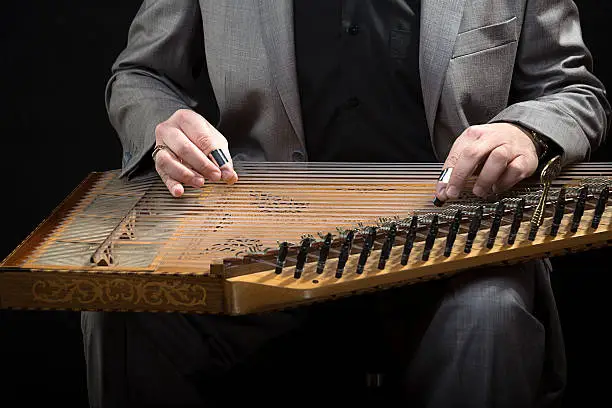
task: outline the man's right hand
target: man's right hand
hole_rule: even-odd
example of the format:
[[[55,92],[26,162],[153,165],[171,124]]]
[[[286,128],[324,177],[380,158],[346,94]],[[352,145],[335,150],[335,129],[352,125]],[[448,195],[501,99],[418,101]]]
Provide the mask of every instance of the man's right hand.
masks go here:
[[[222,180],[229,184],[235,183],[238,177],[234,169],[228,149],[228,141],[209,122],[196,112],[186,109],[181,109],[176,112],[167,120],[159,124],[155,129],[156,145],[167,147],[158,151],[154,158],[156,170],[172,195],[179,198],[184,192],[184,185],[196,187],[202,187],[206,179],[216,181]],[[217,149],[221,149],[229,161],[220,167],[209,157],[210,153]]]

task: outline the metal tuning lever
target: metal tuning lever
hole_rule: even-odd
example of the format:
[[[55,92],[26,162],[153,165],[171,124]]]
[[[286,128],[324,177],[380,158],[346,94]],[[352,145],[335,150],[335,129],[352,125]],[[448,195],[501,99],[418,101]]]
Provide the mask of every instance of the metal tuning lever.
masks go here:
[[[548,161],[542,169],[540,175],[540,181],[543,186],[543,190],[530,222],[530,227],[529,240],[533,241],[539,228],[543,222],[545,210],[545,206],[547,201],[548,195],[552,181],[559,175],[562,169],[561,162],[561,156],[557,155]]]

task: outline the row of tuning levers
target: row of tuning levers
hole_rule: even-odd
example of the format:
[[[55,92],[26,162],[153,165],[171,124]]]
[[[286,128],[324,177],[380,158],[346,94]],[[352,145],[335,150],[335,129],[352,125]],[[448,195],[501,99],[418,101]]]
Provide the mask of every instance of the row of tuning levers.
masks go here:
[[[414,215],[409,219],[391,222],[381,227],[368,227],[345,231],[339,249],[333,247],[333,235],[329,232],[317,245],[319,249],[314,251],[313,244],[318,241],[311,236],[303,238],[300,244],[295,247],[296,257],[291,259],[295,264],[292,275],[296,280],[301,277],[309,257],[316,258],[316,274],[323,274],[331,251],[336,251],[338,260],[334,276],[339,279],[346,274],[345,268],[350,254],[360,252],[355,272],[358,276],[363,273],[366,264],[376,244],[381,248],[377,266],[379,270],[384,269],[398,237],[403,237],[404,241],[400,262],[403,266],[407,265],[413,251],[414,244],[424,237],[424,242],[420,258],[423,262],[428,260],[443,224],[447,225],[448,230],[443,255],[448,258],[456,249],[455,241],[463,221],[470,220],[467,234],[462,251],[467,254],[471,252],[477,235],[483,228],[483,219],[488,217],[490,225],[485,245],[487,249],[492,249],[498,237],[498,233],[504,216],[509,213],[513,213],[506,242],[509,246],[514,245],[524,218],[526,207],[526,199],[521,197],[511,209],[502,199],[497,203],[491,213],[485,214],[483,205],[478,206],[471,211],[459,208],[452,217],[436,213],[430,216],[431,220],[424,223],[424,218]],[[548,233],[552,237],[556,237],[569,204],[573,206],[569,228],[572,233],[577,232],[589,199],[596,197],[596,201],[590,226],[594,231],[598,228],[609,198],[609,187],[605,186],[596,194],[590,196],[588,186],[582,186],[574,197],[567,197],[565,187],[561,188],[554,204],[554,212]],[[279,243],[276,259],[275,274],[281,274],[286,267],[291,246],[287,241]],[[532,216],[527,240],[534,241],[542,224],[542,217],[536,219]],[[353,244],[358,238],[361,242],[361,250]],[[377,235],[380,231],[382,242],[377,241]],[[442,217],[450,219],[441,222]]]

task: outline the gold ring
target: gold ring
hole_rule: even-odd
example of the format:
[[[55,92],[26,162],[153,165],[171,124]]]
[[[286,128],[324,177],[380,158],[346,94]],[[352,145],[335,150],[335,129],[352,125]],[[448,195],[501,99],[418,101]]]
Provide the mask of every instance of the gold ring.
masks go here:
[[[155,160],[156,155],[160,152],[158,151],[160,151],[164,149],[168,149],[166,145],[160,144],[158,145],[156,145],[152,153],[152,158],[154,162]]]

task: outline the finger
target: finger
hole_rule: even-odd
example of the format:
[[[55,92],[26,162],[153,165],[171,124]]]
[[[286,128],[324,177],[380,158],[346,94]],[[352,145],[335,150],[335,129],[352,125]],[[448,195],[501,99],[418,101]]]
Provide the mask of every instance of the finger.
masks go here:
[[[464,147],[462,151],[458,155],[458,159],[455,164],[446,189],[440,194],[440,199],[444,201],[458,198],[460,193],[463,189],[468,179],[484,159],[491,148],[489,144],[483,141],[478,144],[471,144]]]
[[[180,183],[196,187],[201,187],[205,184],[205,180],[202,176],[178,161],[176,157],[173,154],[166,150],[162,150],[155,156],[155,163],[156,169],[160,174],[161,172]]]
[[[229,184],[233,184],[239,179],[233,167],[233,162],[231,158],[225,149],[216,149],[210,152],[210,157],[213,162],[220,168],[222,174],[221,178]]]
[[[483,130],[478,126],[473,126],[468,128],[455,140],[443,165],[443,171],[436,186],[436,196],[434,202],[435,205],[440,205],[450,198],[456,198],[460,192],[456,191],[451,191],[453,196],[449,197],[447,189],[451,180],[451,175],[453,174],[448,173],[449,170],[453,172],[461,160],[465,150],[468,148],[478,144],[483,134]],[[453,179],[457,185],[457,175]],[[463,175],[458,176],[465,177]]]
[[[184,188],[182,184],[168,176],[165,172],[157,170],[162,180],[173,197],[181,197],[184,192]]]
[[[537,163],[531,163],[525,156],[521,155],[513,160],[508,164],[504,173],[500,176],[498,181],[494,184],[492,189],[495,193],[507,191],[519,182],[532,175],[537,168]]]
[[[164,122],[158,126],[157,131],[159,134],[159,143],[163,143],[171,149],[174,154],[201,175],[211,180],[216,181],[221,180],[221,172],[191,140],[178,128],[174,125],[168,122]]]
[[[235,182],[238,177],[233,167],[233,163],[229,152],[227,139],[213,126],[204,118],[200,115],[192,111],[187,110],[177,111],[173,118],[186,136],[208,157],[213,151],[221,149],[227,158],[227,162],[219,166],[221,173],[221,178],[227,182]]]
[[[473,189],[474,194],[482,198],[486,198],[492,191],[493,186],[505,171],[510,161],[514,158],[507,145],[500,145],[494,149],[489,153],[479,174],[475,182]]]

